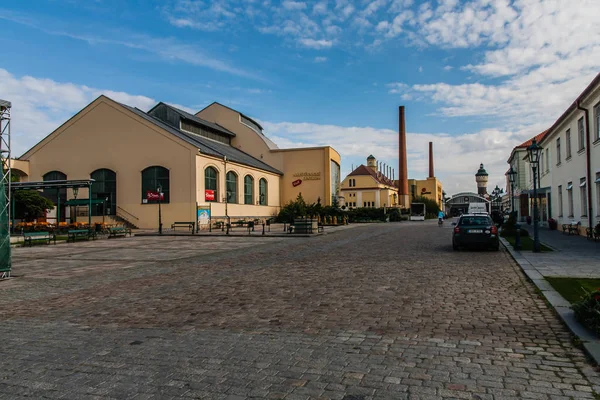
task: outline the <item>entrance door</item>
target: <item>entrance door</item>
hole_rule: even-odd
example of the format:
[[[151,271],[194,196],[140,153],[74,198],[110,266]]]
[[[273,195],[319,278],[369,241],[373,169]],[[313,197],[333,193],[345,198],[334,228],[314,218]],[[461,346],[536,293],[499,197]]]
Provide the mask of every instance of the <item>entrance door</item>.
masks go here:
[[[114,171],[107,169],[99,169],[91,173],[91,179],[96,180],[92,185],[92,199],[101,200],[104,202],[92,206],[93,212],[92,216],[116,215],[117,200],[116,191],[116,174]]]

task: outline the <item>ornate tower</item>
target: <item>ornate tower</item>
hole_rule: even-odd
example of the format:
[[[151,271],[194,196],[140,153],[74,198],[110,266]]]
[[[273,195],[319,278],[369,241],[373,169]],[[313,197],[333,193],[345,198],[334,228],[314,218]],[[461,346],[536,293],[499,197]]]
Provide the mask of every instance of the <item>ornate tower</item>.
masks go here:
[[[367,159],[367,167],[371,168],[373,171],[378,172],[377,162],[376,158],[372,155],[368,155],[370,156]]]
[[[488,173],[486,171],[483,164],[480,164],[480,168],[479,169],[475,175],[477,184],[478,192],[478,194],[482,196],[486,194],[487,194]]]

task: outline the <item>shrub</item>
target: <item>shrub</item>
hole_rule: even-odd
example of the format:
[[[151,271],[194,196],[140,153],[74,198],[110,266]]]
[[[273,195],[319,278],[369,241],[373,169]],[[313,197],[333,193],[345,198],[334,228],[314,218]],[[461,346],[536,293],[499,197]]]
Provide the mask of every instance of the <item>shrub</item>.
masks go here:
[[[412,201],[412,203],[424,203],[426,207],[426,212],[427,214],[432,216],[431,218],[437,219],[437,216],[440,210],[439,206],[435,200],[421,196],[419,197],[415,197]]]
[[[596,335],[600,335],[600,288],[597,288],[594,292],[589,292],[583,288],[582,288],[586,293],[586,295],[572,306],[576,320],[589,329],[593,331]]]

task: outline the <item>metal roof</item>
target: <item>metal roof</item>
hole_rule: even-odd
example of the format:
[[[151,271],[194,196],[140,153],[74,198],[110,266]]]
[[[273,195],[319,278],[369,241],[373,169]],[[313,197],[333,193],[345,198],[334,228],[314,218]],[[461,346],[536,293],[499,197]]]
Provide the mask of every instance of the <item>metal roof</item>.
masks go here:
[[[282,172],[238,149],[234,147],[196,135],[182,131],[173,127],[150,115],[139,109],[122,104],[126,108],[142,118],[156,125],[199,149],[201,153],[213,156],[220,158],[227,157],[228,161],[283,175]]]
[[[149,113],[157,107],[163,105],[169,108],[179,114],[183,118],[197,123],[204,126],[218,131],[222,133],[231,137],[235,137],[237,135],[218,124],[207,121],[185,111],[170,105],[163,102],[160,102],[147,112]]]

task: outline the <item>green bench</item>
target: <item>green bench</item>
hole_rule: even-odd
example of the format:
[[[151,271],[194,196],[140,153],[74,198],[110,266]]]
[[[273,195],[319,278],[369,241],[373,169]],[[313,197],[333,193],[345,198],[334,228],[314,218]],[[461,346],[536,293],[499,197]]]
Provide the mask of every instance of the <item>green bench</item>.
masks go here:
[[[90,230],[86,229],[81,229],[79,230],[69,230],[67,233],[67,243],[70,241],[76,242],[74,241],[81,239],[89,240],[91,236],[92,237],[96,237],[95,236]]]
[[[121,235],[126,237],[128,233],[131,237],[131,229],[124,227],[111,227],[113,228],[109,228],[109,238],[114,237],[121,236]]]
[[[23,233],[24,239],[24,244],[27,245],[32,246],[33,242],[44,242],[49,245],[52,239],[56,245],[56,236],[49,232],[27,232]]]
[[[171,225],[171,229],[176,232],[176,228],[180,227],[178,228],[184,227],[188,229],[189,230],[191,230],[192,234],[194,233],[195,225],[195,223],[193,222],[175,222]]]

